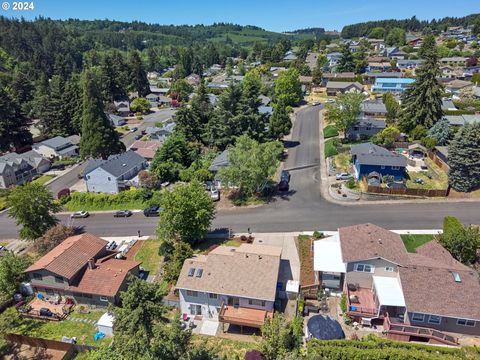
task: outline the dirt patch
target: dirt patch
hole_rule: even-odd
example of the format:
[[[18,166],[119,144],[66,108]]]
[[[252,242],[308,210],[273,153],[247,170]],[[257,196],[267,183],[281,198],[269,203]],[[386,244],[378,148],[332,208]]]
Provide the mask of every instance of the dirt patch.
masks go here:
[[[234,198],[236,191],[237,190],[231,189],[222,189],[221,192],[220,200],[216,202],[215,207],[216,205],[216,209],[226,210],[227,209],[250,208],[258,207],[264,205],[265,202],[258,198],[258,202],[254,203],[254,202],[246,204],[247,205],[238,206],[234,204],[232,199]]]
[[[295,241],[300,260],[300,285],[303,286],[315,284],[315,280],[313,266],[313,243],[314,239],[306,235],[300,235],[294,239]]]

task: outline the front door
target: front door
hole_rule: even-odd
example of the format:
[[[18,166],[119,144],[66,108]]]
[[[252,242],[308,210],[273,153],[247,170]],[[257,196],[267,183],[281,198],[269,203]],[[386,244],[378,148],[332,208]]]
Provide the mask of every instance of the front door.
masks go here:
[[[237,297],[229,297],[228,300],[228,305],[230,306],[239,307],[239,298]]]
[[[200,305],[191,304],[190,307],[191,316],[192,315],[202,315],[202,306]]]

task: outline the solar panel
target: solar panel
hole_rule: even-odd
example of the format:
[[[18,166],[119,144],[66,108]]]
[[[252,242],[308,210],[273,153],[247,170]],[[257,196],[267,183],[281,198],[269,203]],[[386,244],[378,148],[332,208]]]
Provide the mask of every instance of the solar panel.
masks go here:
[[[194,277],[193,276],[195,273],[195,268],[190,268],[188,272],[188,276],[190,277]]]
[[[203,269],[202,268],[198,268],[200,269],[197,269],[196,277],[200,278],[201,277],[203,273]]]

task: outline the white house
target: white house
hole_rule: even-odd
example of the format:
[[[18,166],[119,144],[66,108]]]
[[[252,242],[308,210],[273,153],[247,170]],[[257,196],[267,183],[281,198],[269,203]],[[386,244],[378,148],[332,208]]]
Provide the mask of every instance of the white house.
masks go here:
[[[64,137],[60,136],[55,137],[33,145],[33,149],[38,153],[44,157],[48,159],[61,159],[69,157],[75,157],[79,155],[79,148],[77,144],[74,143],[77,141],[77,136]]]
[[[180,299],[180,308],[184,318],[200,317],[229,324],[259,328],[263,325],[265,319],[272,316],[277,292],[277,286],[280,264],[281,248],[263,245],[243,244],[239,247],[219,246],[206,255],[197,255],[185,261],[176,285]]]

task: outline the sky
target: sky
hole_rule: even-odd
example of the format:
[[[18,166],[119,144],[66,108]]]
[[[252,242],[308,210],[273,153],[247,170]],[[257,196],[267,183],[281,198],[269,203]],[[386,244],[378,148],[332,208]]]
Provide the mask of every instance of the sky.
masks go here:
[[[279,32],[311,27],[322,27],[328,30],[341,30],[344,25],[371,20],[378,20],[394,18],[399,19],[409,18],[415,15],[420,20],[453,16],[458,17],[480,12],[480,0],[405,0],[401,1],[383,0],[256,0],[175,0],[32,0],[35,10],[14,11],[11,6],[12,0],[2,0],[2,7],[6,1],[11,9],[5,10],[0,8],[0,15],[30,19],[41,16],[57,19],[75,18],[88,20],[97,19],[107,19],[125,21],[137,20],[149,23],[168,24],[211,24],[215,22],[226,22],[244,25],[254,25],[270,30]]]

